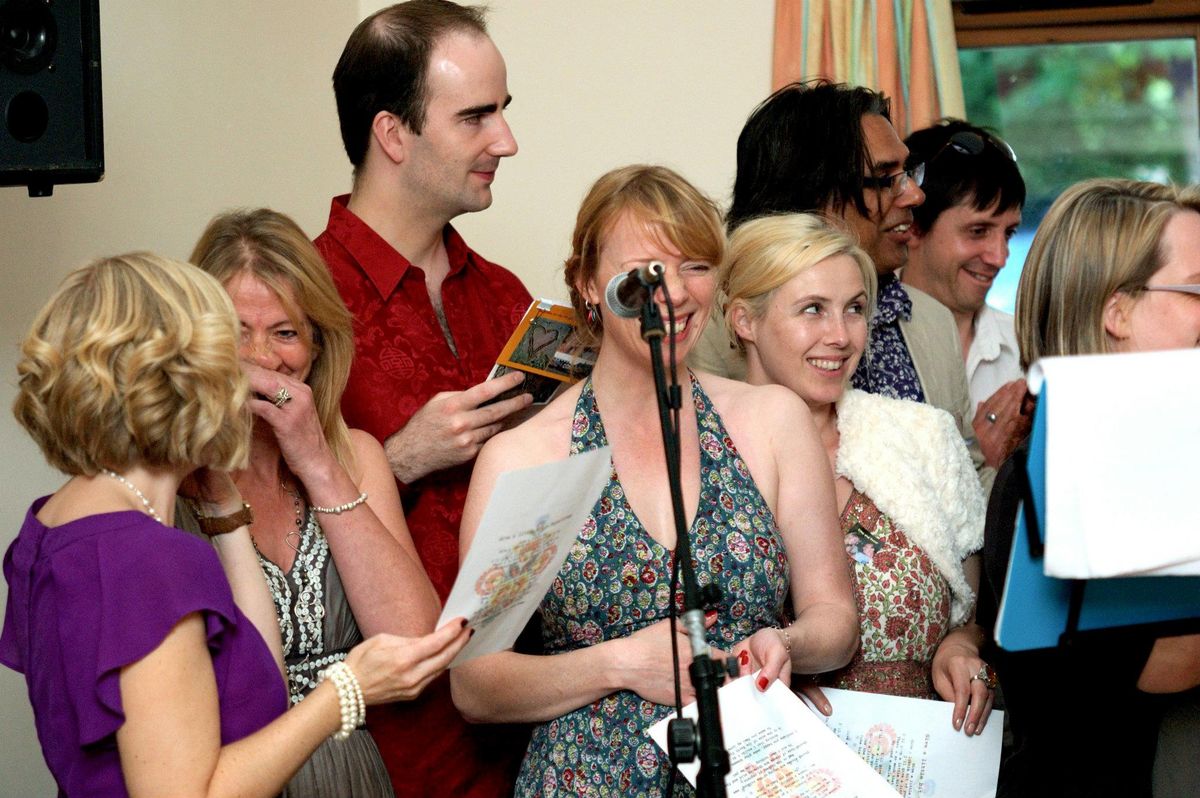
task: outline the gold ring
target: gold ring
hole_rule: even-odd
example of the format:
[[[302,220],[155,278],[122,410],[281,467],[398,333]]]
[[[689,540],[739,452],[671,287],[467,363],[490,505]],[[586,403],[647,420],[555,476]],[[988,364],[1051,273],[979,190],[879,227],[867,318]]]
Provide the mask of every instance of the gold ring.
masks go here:
[[[282,408],[286,403],[292,399],[292,397],[285,387],[280,387],[274,397],[273,402],[277,408]]]

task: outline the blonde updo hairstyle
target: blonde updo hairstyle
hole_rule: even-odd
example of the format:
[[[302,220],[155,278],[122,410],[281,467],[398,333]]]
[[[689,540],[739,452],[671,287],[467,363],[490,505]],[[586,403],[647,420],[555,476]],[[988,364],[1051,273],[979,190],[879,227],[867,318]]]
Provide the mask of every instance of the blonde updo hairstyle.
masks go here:
[[[580,342],[583,346],[595,346],[602,337],[601,319],[598,311],[589,321],[585,299],[580,289],[595,277],[606,238],[620,218],[627,212],[665,244],[670,244],[687,258],[718,264],[724,252],[725,238],[718,209],[712,201],[676,172],[662,166],[632,165],[613,170],[599,178],[589,191],[580,208],[572,238],[572,251],[564,266],[564,277],[577,318]]]
[[[313,361],[306,381],[312,389],[315,404],[325,437],[340,463],[348,469],[352,468],[353,456],[348,429],[340,410],[340,402],[348,380],[354,350],[352,318],[334,284],[326,264],[304,232],[289,216],[264,208],[234,210],[214,217],[203,232],[191,255],[191,262],[227,286],[238,274],[249,274],[270,288],[280,300],[292,322],[311,348]]]
[[[246,463],[251,420],[246,403],[248,388],[237,357],[238,329],[233,305],[218,282],[192,266],[142,252],[97,260],[70,273],[36,318],[22,347],[14,415],[37,443],[50,464],[69,475],[94,475],[105,467],[119,472],[132,466],[240,468]]]
[[[1081,182],[1067,189],[1056,199],[1038,228],[1020,276],[1016,302],[1015,327],[1023,370],[1046,356],[1104,353],[1112,351],[1104,320],[1106,302],[1116,293],[1131,294],[1141,290],[1166,261],[1161,237],[1168,222],[1178,211],[1200,211],[1200,189],[1194,186],[1179,187],[1126,179],[1098,179]]]
[[[817,215],[805,213],[760,216],[739,226],[731,236],[728,250],[720,268],[720,295],[725,314],[726,330],[732,345],[744,352],[744,342],[734,333],[732,307],[743,306],[751,319],[761,318],[777,289],[805,270],[829,258],[844,255],[853,259],[862,277],[867,297],[866,315],[868,320],[874,308],[877,291],[876,270],[868,255],[857,245],[849,234]]]

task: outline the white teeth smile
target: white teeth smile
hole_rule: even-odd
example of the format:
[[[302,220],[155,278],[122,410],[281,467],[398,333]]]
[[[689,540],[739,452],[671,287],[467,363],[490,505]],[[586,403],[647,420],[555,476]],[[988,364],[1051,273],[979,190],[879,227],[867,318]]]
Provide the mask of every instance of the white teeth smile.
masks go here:
[[[668,333],[674,336],[682,333],[687,329],[688,323],[690,320],[690,316],[682,319],[677,319],[674,324],[670,326]]]
[[[896,226],[892,228],[892,231],[898,233],[907,233],[910,229],[911,224],[902,224]]]
[[[835,371],[841,368],[844,361],[839,359],[835,360],[818,359],[810,358],[806,361],[818,369],[825,371]]]

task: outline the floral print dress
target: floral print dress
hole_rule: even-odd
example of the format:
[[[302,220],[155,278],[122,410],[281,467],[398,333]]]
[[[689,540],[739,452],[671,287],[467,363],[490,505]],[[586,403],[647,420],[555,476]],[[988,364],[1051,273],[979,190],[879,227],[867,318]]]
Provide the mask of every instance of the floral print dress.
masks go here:
[[[860,619],[861,645],[851,661],[844,669],[820,677],[823,684],[838,688],[921,698],[937,698],[932,686],[931,667],[933,656],[949,628],[951,595],[948,583],[923,550],[911,543],[903,531],[864,494],[855,488],[840,519],[847,553],[853,568],[854,590]]]
[[[700,438],[701,495],[690,533],[699,584],[717,584],[723,593],[715,625],[707,631],[708,643],[726,651],[759,629],[783,622],[789,579],[785,549],[772,514],[704,391],[694,377],[690,379]],[[651,537],[631,510],[615,469],[539,609],[545,653],[564,652],[625,636],[668,617],[672,554]],[[664,795],[671,770],[668,759],[643,730],[669,714],[673,708],[645,700],[632,691],[621,691],[535,727],[516,787],[516,796],[556,795],[634,798]],[[607,444],[607,440],[590,379],[582,389],[573,420],[571,454],[578,454]],[[680,776],[677,785],[687,787]]]

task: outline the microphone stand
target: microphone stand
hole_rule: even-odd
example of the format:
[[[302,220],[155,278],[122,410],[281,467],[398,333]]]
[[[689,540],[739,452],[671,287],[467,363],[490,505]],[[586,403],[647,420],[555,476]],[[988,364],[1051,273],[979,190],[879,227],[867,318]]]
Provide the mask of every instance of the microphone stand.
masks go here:
[[[649,346],[676,529],[675,563],[682,576],[684,599],[682,622],[689,640],[693,657],[689,670],[697,700],[700,734],[700,769],[697,781],[697,794],[702,798],[726,798],[725,775],[730,771],[729,758],[724,746],[720,720],[717,688],[724,678],[724,664],[711,658],[705,634],[704,609],[693,566],[681,488],[679,431],[671,420],[670,411],[681,408],[681,391],[677,382],[668,388],[662,360],[662,340],[665,330],[654,294],[660,280],[652,281],[644,281],[648,295],[641,308],[641,336]],[[691,760],[695,757],[694,727],[684,732],[675,725],[682,723],[692,726],[691,722],[680,718],[671,722],[670,758],[675,765]],[[677,741],[676,736],[682,732],[691,739]],[[673,593],[670,598],[673,610],[675,597]]]

